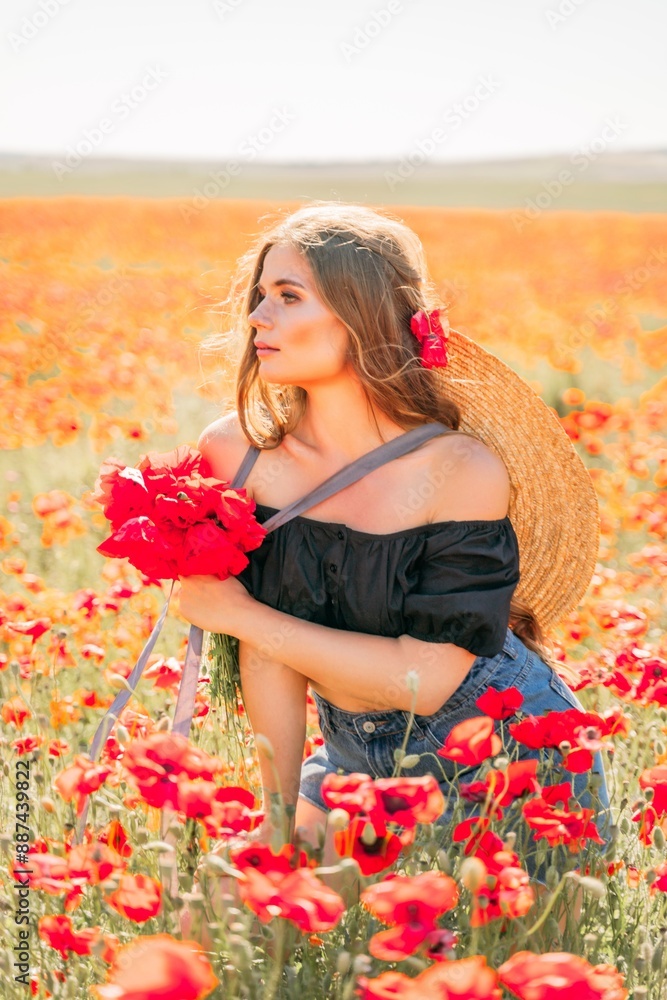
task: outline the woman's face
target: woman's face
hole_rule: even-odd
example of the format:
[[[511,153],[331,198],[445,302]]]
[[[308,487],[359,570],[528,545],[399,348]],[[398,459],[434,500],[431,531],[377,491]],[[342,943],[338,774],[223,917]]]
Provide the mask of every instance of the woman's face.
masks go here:
[[[311,270],[306,260],[294,248],[283,246],[272,246],[266,254],[258,283],[261,300],[248,318],[256,332],[254,338],[260,364],[259,374],[267,382],[307,387],[309,383],[332,379],[344,373],[347,367],[346,355],[348,343],[348,333],[344,325],[323,303],[316,292]],[[262,343],[274,350],[262,350]]]

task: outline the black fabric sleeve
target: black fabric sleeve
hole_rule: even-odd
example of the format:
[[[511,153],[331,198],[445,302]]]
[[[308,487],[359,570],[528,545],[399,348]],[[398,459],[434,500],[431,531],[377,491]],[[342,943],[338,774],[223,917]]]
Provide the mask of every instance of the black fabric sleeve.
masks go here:
[[[419,564],[417,584],[406,593],[404,601],[405,633],[426,641],[456,644],[479,656],[493,657],[502,650],[509,621],[510,601],[520,579],[518,542],[510,519],[462,522],[454,531],[435,535],[430,538]]]

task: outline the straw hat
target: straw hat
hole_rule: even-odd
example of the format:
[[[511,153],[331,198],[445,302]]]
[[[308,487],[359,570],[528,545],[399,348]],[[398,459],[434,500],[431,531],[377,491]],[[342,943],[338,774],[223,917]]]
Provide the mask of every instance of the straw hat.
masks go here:
[[[520,580],[515,594],[532,608],[545,631],[559,623],[579,603],[592,578],[598,553],[600,525],[597,497],[590,475],[553,410],[540,397],[514,370],[468,337],[450,328],[447,343],[447,367],[435,369],[443,382],[443,390],[461,409],[461,429],[478,437],[503,459],[511,480],[509,514],[519,542]]]

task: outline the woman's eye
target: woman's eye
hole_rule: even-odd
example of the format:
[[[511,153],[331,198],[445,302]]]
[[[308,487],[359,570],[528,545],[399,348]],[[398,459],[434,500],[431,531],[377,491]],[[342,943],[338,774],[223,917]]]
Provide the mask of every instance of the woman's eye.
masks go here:
[[[287,292],[282,292],[281,295],[293,301],[297,301],[298,300],[298,296],[294,295],[293,293]]]

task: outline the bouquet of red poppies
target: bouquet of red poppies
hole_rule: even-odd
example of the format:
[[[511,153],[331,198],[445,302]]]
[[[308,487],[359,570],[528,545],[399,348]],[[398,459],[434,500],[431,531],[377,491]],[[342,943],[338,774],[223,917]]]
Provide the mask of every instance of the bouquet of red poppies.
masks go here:
[[[197,574],[212,574],[223,580],[242,571],[248,564],[247,552],[260,546],[267,532],[253,517],[255,503],[242,488],[234,490],[228,483],[214,478],[208,463],[198,451],[188,446],[181,446],[166,454],[150,453],[141,457],[137,467],[128,467],[116,458],[108,458],[103,463],[91,498],[101,503],[113,530],[111,535],[97,547],[97,551],[108,557],[126,558],[148,578],[159,580]]]
[[[101,554],[116,558],[126,558],[151,582],[197,574],[214,575],[223,580],[242,571],[250,563],[246,553],[260,546],[268,531],[254,518],[255,503],[243,488],[233,489],[230,483],[214,478],[209,464],[197,450],[186,445],[165,454],[151,453],[140,457],[137,467],[129,467],[114,457],[104,461],[90,498],[100,503],[111,525],[112,534],[96,548]],[[203,629],[191,624],[172,728],[172,732],[187,736],[190,730],[202,652]],[[135,690],[160,631],[169,606],[170,595],[122,691],[118,693],[97,728],[90,747],[90,758],[97,759],[115,721]],[[225,704],[232,704],[238,678],[238,657],[230,637],[217,636],[216,654],[221,664],[220,680],[215,685],[225,692]],[[76,829],[79,842],[85,825],[87,802]]]

